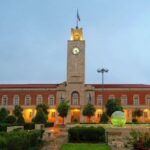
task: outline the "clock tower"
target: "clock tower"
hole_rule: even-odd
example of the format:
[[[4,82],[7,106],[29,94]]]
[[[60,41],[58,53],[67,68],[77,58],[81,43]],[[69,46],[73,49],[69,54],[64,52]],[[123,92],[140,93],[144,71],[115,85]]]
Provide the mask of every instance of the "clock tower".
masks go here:
[[[83,37],[82,28],[75,27],[77,28],[71,28],[71,36],[70,40],[68,40],[67,57],[67,83],[70,84],[84,84],[85,78],[85,40],[84,42]]]

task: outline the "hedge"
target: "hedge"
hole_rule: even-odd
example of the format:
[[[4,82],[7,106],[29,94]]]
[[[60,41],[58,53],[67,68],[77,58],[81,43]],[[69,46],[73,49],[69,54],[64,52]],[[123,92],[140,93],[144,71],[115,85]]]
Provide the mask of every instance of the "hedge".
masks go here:
[[[54,125],[54,123],[52,122],[46,122],[45,125],[45,127],[53,127]]]
[[[71,128],[68,131],[68,138],[69,142],[91,142],[89,143],[93,142],[91,143],[105,142],[105,129],[102,127],[77,127],[79,126]]]
[[[43,131],[39,130],[35,130],[29,131],[28,132],[23,130],[17,130],[19,131],[14,131],[7,133],[0,133],[0,148],[6,150],[28,150],[32,148],[33,149],[39,147],[42,142],[42,137]]]

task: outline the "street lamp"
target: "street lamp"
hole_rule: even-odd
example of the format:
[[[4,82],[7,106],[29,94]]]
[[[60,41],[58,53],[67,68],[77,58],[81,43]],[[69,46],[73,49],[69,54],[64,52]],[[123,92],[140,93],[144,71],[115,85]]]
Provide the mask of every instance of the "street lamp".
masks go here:
[[[101,68],[103,69],[98,68],[97,71],[97,72],[102,74],[102,102],[103,100],[102,104],[102,108],[103,110],[103,105],[104,99],[103,95],[104,87],[103,88],[104,82],[104,73],[108,73],[106,72],[110,71],[106,68]]]

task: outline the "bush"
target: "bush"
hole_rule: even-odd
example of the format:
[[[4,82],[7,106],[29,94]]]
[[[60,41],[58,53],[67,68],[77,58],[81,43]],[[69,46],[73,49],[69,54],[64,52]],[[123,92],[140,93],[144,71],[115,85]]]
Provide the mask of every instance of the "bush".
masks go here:
[[[138,120],[135,118],[133,118],[132,121],[134,123],[138,123]]]
[[[45,127],[53,127],[54,125],[54,123],[52,122],[46,122],[45,125]]]
[[[0,132],[6,132],[7,130],[7,128],[8,124],[3,123],[1,124],[0,125]]]
[[[68,131],[68,136],[69,142],[91,142],[95,143],[100,142],[104,142],[105,140],[105,129],[102,127],[96,127],[98,128],[94,127],[72,127],[74,128],[70,128]]]
[[[30,130],[35,129],[35,123],[31,122],[32,123],[24,123],[24,129],[26,130]]]
[[[101,117],[100,122],[101,123],[108,123],[109,118],[108,117],[106,113],[104,112]]]
[[[22,115],[23,114],[20,114],[17,119],[17,124],[21,124],[21,125],[25,123],[25,121]]]
[[[14,124],[16,121],[16,117],[14,115],[10,115],[6,117],[5,122],[7,123]]]
[[[4,133],[0,134],[0,148],[1,146],[3,150],[26,150],[33,149],[41,144],[42,140],[43,131],[39,130],[33,130],[28,132],[23,130],[19,130],[21,131],[13,131],[8,133]]]

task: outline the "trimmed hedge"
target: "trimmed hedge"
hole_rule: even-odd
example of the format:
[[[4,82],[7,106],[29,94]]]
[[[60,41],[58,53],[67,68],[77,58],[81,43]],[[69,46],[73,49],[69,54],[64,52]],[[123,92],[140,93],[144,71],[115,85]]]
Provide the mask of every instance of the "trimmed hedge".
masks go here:
[[[42,143],[42,139],[43,131],[39,130],[35,130],[29,131],[28,132],[23,130],[18,130],[20,131],[14,131],[7,133],[0,133],[0,147],[1,149],[10,150],[28,150],[32,148],[33,149],[38,147]]]
[[[32,123],[24,123],[24,129],[26,130],[30,130],[35,129],[35,123],[31,122]]]
[[[45,127],[53,127],[54,125],[54,123],[52,122],[46,122],[45,125]]]
[[[102,127],[77,127],[79,126],[71,128],[68,131],[68,138],[69,142],[91,142],[89,143],[93,142],[91,143],[105,142],[105,129]]]

